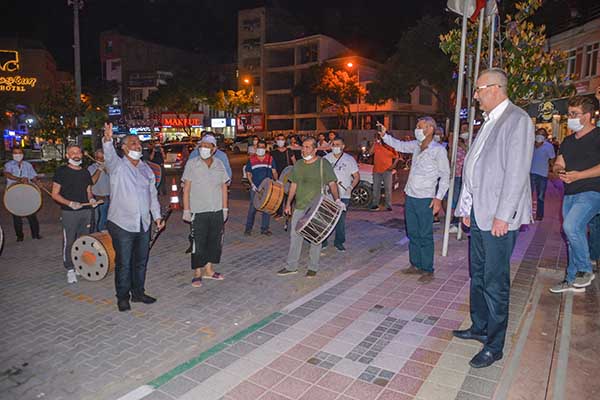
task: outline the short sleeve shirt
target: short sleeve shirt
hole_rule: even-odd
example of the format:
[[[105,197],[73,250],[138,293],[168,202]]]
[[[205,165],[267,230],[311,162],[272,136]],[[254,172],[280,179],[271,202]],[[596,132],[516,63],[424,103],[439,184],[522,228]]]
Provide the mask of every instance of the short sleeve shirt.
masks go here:
[[[596,166],[600,164],[600,128],[596,128],[581,138],[577,139],[575,134],[566,137],[563,141],[560,147],[560,153],[563,157],[565,162],[566,171],[582,171]],[[590,191],[600,192],[600,177],[582,179],[565,185],[565,195],[570,195]]]
[[[64,165],[57,169],[52,180],[61,186],[59,194],[67,200],[82,203],[87,203],[89,199],[87,195],[87,187],[93,184],[90,173],[84,168],[77,170]],[[62,210],[71,210],[71,208],[66,205],[61,205]]]
[[[339,158],[335,158],[335,154],[331,153],[324,157],[331,164],[337,179],[339,193],[341,199],[348,199],[351,197],[352,187],[353,175],[359,172],[358,164],[354,158],[350,154],[344,153]]]
[[[273,158],[268,154],[263,157],[262,161],[255,155],[250,156],[245,168],[245,172],[252,174],[252,181],[254,185],[258,187],[262,183],[264,179],[269,178],[273,178],[272,170],[275,169]]]
[[[222,185],[229,181],[229,177],[223,164],[220,160],[213,157],[212,163],[209,167],[205,161],[199,157],[187,161],[183,174],[182,180],[191,182],[190,199],[190,209],[192,213],[215,212],[223,209],[222,196]]]
[[[292,152],[289,148],[284,151],[279,151],[278,149],[274,149],[271,153],[272,158],[273,156],[275,167],[279,175],[287,166],[292,165]]]
[[[105,171],[101,171],[98,179],[96,183],[92,187],[92,193],[97,196],[108,196],[110,193],[110,182],[109,175]],[[88,167],[88,171],[92,177],[100,167],[96,162]]]
[[[16,160],[11,160],[6,163],[4,167],[4,171],[9,173],[17,177],[24,177],[30,179],[34,179],[37,175],[36,171],[30,163],[26,161],[22,161],[20,166]],[[8,178],[7,178],[7,187],[12,185],[17,182],[13,180]]]
[[[296,198],[296,208],[302,210],[306,208],[315,197],[321,193],[322,187],[337,180],[331,164],[325,160],[320,159],[308,165],[303,159],[299,161],[295,164],[290,177],[290,181],[297,184]],[[322,182],[320,173],[321,169],[322,164],[323,177]]]
[[[533,156],[532,160],[531,173],[545,177],[549,176],[548,175],[549,169],[549,160],[554,158],[555,154],[554,147],[548,142],[544,141],[542,145],[534,148]]]

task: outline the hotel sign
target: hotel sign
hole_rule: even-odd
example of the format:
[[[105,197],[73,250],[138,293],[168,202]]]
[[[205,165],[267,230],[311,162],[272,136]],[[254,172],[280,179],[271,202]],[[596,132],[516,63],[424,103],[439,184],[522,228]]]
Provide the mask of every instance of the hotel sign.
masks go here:
[[[37,78],[33,77],[27,77],[19,75],[6,75],[3,73],[12,73],[20,70],[20,61],[19,52],[15,50],[0,50],[0,92],[24,92],[32,88],[34,88],[37,82]]]

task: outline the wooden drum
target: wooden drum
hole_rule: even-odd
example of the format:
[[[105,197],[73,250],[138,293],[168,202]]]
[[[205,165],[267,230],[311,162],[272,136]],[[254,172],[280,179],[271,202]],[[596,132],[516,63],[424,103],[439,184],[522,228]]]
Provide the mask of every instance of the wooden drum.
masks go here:
[[[6,209],[12,214],[16,216],[25,217],[36,213],[42,207],[42,194],[39,188],[35,185],[27,183],[16,183],[6,188],[3,199]]]
[[[102,279],[115,268],[115,252],[113,246],[111,237],[107,231],[103,231],[79,237],[73,244],[71,251],[71,255],[72,261],[76,269],[84,279],[92,281],[97,281]]]
[[[254,205],[257,210],[271,214],[275,214],[281,205],[284,195],[284,185],[280,182],[267,178],[263,180],[254,196]]]
[[[334,229],[343,211],[341,207],[333,201],[323,195],[318,195],[306,209],[303,217],[298,222],[295,228],[297,233],[313,244],[321,244],[331,233]]]

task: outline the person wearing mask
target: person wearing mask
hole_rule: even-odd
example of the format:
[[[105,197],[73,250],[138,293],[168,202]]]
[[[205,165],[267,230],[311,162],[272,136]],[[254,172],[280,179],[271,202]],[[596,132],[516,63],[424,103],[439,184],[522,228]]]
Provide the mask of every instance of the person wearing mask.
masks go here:
[[[156,141],[152,147],[149,158],[149,162],[150,161],[160,166],[161,172],[161,177],[160,182],[158,188],[158,192],[163,195],[167,195],[167,190],[165,182],[166,178],[166,172],[164,168],[164,164],[166,156],[163,148],[159,141]]]
[[[110,205],[110,180],[104,164],[104,153],[102,149],[95,150],[94,157],[96,162],[88,167],[88,171],[91,176],[93,185],[92,188],[92,192],[96,200],[101,200],[104,202],[95,208],[95,215],[93,229],[96,232],[102,231],[106,229],[109,205]]]
[[[406,274],[420,274],[419,282],[425,284],[431,282],[434,277],[434,257],[433,218],[441,209],[443,199],[449,186],[450,169],[446,149],[440,144],[433,140],[436,123],[432,117],[425,116],[419,119],[415,131],[416,140],[408,141],[401,141],[388,134],[384,126],[380,124],[380,135],[384,143],[390,146],[400,153],[412,153],[412,164],[405,190],[406,195],[405,210],[406,227],[409,239],[409,255],[411,267],[402,271]]]
[[[183,220],[191,224],[193,242],[191,254],[191,267],[193,271],[192,286],[197,288],[202,286],[202,279],[224,280],[223,275],[213,270],[213,263],[220,263],[222,251],[224,225],[228,217],[228,187],[229,177],[222,162],[214,156],[216,151],[217,144],[215,138],[211,135],[205,135],[200,142],[199,155],[186,164],[182,178],[184,183],[183,194]]]
[[[567,239],[568,251],[568,263],[565,280],[549,289],[552,293],[573,292],[583,292],[595,277],[590,259],[590,252],[587,235],[587,227],[590,222],[600,211],[600,129],[593,124],[593,119],[596,105],[594,100],[583,96],[577,96],[570,99],[568,103],[568,127],[573,133],[564,139],[553,167],[553,172],[558,174],[560,180],[564,182],[563,217],[562,227]]]
[[[373,154],[373,198],[370,207],[371,211],[378,211],[381,198],[381,187],[383,183],[385,194],[385,206],[387,211],[392,211],[392,204],[393,172],[399,160],[399,154],[390,146],[382,142],[379,136],[369,150],[369,154]]]
[[[282,172],[286,167],[291,166],[296,162],[296,159],[293,150],[289,149],[286,145],[285,136],[282,134],[278,134],[276,137],[276,149],[271,152],[271,155],[273,158],[278,177],[281,177]],[[281,218],[283,214],[283,210],[285,198],[275,216],[276,219]]]
[[[326,136],[323,132],[318,135],[317,148],[317,154],[315,154],[319,157],[324,157],[331,149],[330,143],[326,141]],[[336,134],[333,131],[329,133],[331,133]]]
[[[350,202],[351,195],[353,188],[360,182],[360,177],[358,165],[355,159],[351,155],[344,152],[345,145],[344,140],[338,137],[333,140],[332,145],[332,152],[324,157],[332,166],[337,179],[338,192],[341,200],[347,209]],[[341,252],[345,252],[345,248],[344,244],[346,239],[345,222],[347,210],[344,210],[337,223],[335,229],[334,247]],[[327,238],[322,244],[323,249],[327,248]]]
[[[266,153],[266,141],[259,141],[257,145],[256,154],[250,156],[245,168],[245,172],[251,187],[249,207],[244,235],[249,236],[251,235],[257,210],[254,205],[254,199],[257,194],[258,188],[264,180],[268,178],[276,180],[278,176],[272,155]],[[271,236],[272,232],[269,230],[270,218],[270,214],[266,212],[262,212],[261,235]]]
[[[508,77],[502,69],[492,68],[482,72],[476,83],[474,98],[485,113],[485,120],[465,159],[462,177],[462,188],[456,213],[470,230],[471,235],[469,248],[470,274],[470,312],[472,324],[469,329],[452,331],[455,337],[465,340],[475,340],[483,343],[483,348],[468,363],[474,368],[488,367],[502,358],[508,320],[510,289],[510,260],[521,225],[530,223],[532,219],[532,210],[529,174],[533,152],[534,128],[531,119],[525,111],[511,102],[507,94]]]
[[[299,140],[298,136],[291,136],[290,139],[290,143],[289,147],[292,152],[295,161],[294,162],[298,161],[302,159],[302,152],[301,154],[302,147]]]
[[[554,147],[550,143],[546,141],[547,136],[547,132],[543,127],[536,132],[533,156],[530,174],[531,187],[532,193],[535,192],[537,198],[536,221],[542,221],[544,216],[544,203],[550,165],[553,159],[556,157]]]
[[[456,209],[462,185],[462,174],[465,157],[467,152],[469,135],[468,128],[468,124],[461,124],[461,132],[459,135],[457,150],[455,176],[452,202],[451,206],[452,210],[452,220],[453,224],[449,229],[449,233],[458,233],[459,226],[458,225],[458,218],[454,216],[454,210]],[[450,136],[449,143],[453,143],[452,137]]]
[[[248,151],[247,151],[249,156],[256,153],[256,150],[258,146],[259,138],[257,135],[253,135],[251,138],[251,139],[250,143],[248,147]]]
[[[4,166],[4,174],[6,178],[6,189],[16,183],[27,183],[32,182],[38,185],[38,179],[37,174],[31,163],[24,161],[24,153],[22,149],[15,147],[12,151],[12,160],[7,162]],[[27,217],[31,233],[33,239],[41,239],[39,228],[39,224],[36,213],[28,216]],[[22,217],[13,214],[13,224],[18,243],[24,240]]]
[[[339,197],[337,179],[330,163],[317,156],[317,144],[314,138],[307,138],[302,145],[302,159],[295,164],[290,177],[291,182],[285,209],[285,213],[292,216],[290,235],[290,246],[287,258],[287,265],[276,273],[281,276],[298,273],[298,265],[304,241],[304,237],[298,234],[295,228],[298,222],[305,215],[305,210],[315,198],[323,192],[324,186],[328,186],[335,202],[345,211],[345,205]],[[318,270],[321,250],[321,244],[310,244],[308,271],[306,277],[311,278],[315,276]],[[292,211],[292,203],[296,199],[296,208]]]
[[[223,164],[229,178],[229,183],[231,183],[232,175],[232,171],[228,157],[226,153],[220,149],[216,148],[214,155],[214,157],[220,160]],[[196,148],[190,154],[188,160],[190,160],[200,156],[201,141]],[[206,136],[210,136],[214,138],[216,143],[216,138],[208,132],[204,131],[202,134],[202,139]]]
[[[52,197],[61,207],[61,220],[63,228],[63,263],[67,271],[67,283],[77,283],[77,275],[71,257],[71,247],[75,240],[80,236],[90,233],[93,209],[97,205],[91,189],[93,184],[89,171],[81,167],[82,161],[82,152],[80,147],[76,145],[69,145],[66,151],[69,164],[58,167],[53,178]]]

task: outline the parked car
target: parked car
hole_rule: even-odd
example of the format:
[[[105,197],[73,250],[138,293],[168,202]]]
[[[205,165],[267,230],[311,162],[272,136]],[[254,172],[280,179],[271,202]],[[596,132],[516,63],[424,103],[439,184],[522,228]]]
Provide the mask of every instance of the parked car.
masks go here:
[[[248,136],[237,136],[237,137],[233,139],[233,141],[230,146],[231,151],[236,154],[243,153],[247,153],[248,149],[249,141],[250,137]]]
[[[165,154],[165,158],[164,167],[167,171],[182,171],[188,158],[190,153],[194,150],[195,146],[194,142],[172,142],[163,146]],[[186,153],[185,149],[187,149],[187,153]]]
[[[353,190],[351,194],[350,204],[354,207],[361,208],[368,208],[373,202],[373,164],[359,163],[360,182],[358,184]],[[392,170],[392,190],[396,190],[400,187],[399,176],[396,170]],[[385,190],[382,182],[382,194]]]

